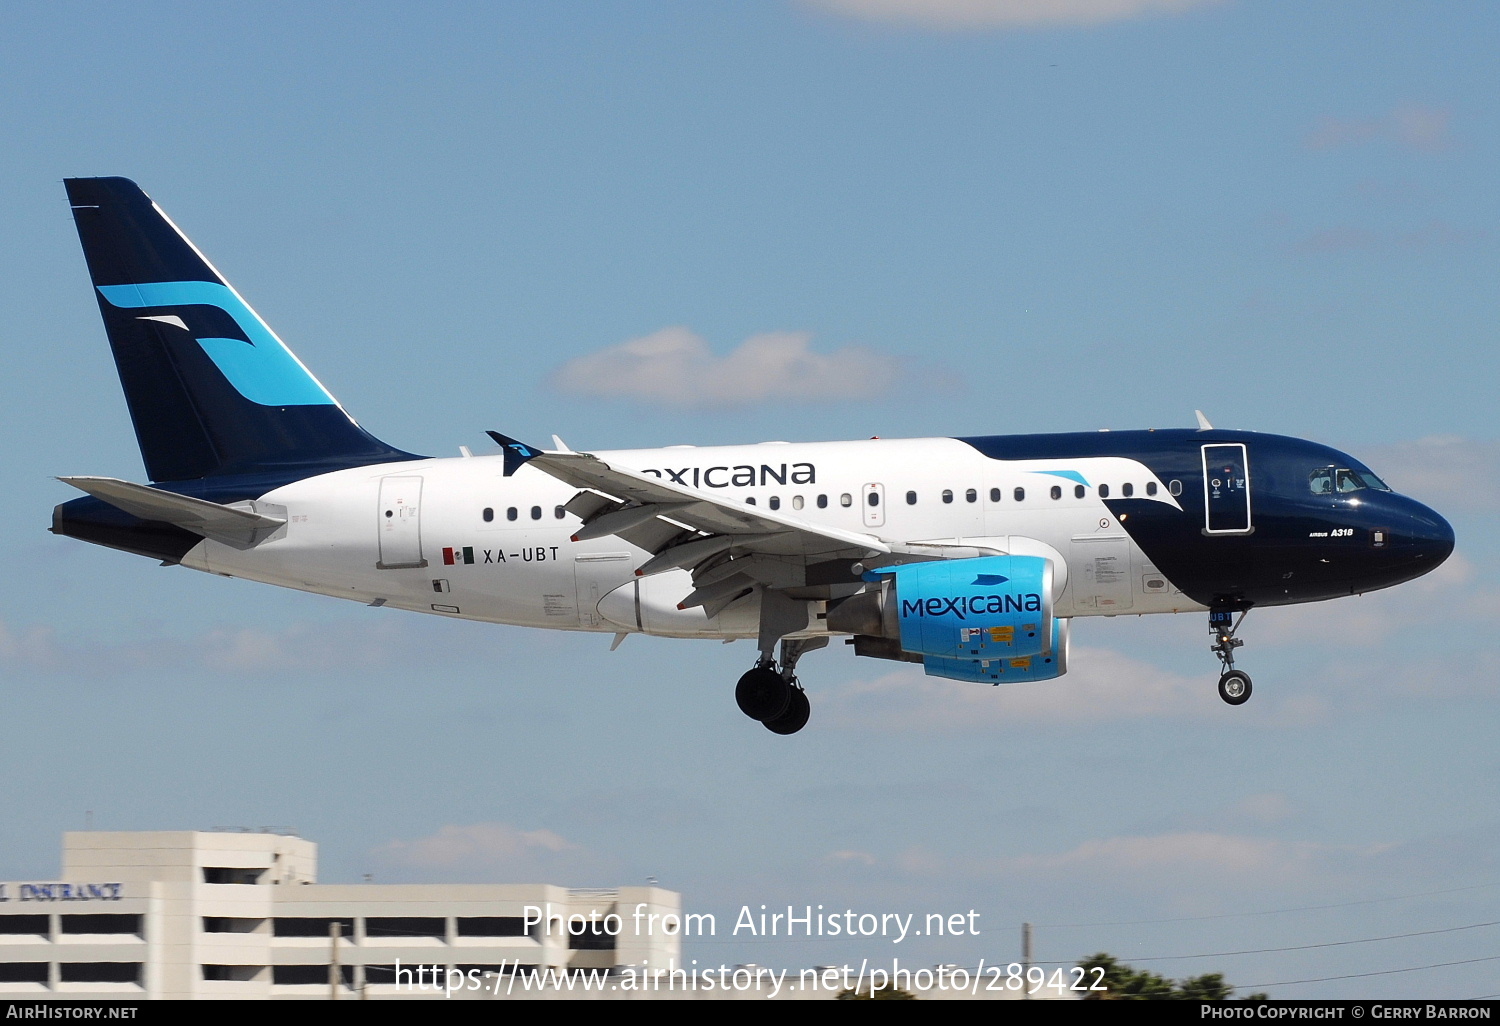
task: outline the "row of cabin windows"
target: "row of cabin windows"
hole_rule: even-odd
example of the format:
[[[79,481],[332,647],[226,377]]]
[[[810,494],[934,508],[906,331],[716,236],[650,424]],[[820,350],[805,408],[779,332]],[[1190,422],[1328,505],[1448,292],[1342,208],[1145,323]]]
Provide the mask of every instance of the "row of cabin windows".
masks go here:
[[[487,523],[493,522],[495,518],[495,508],[487,507],[482,510],[482,520]],[[535,520],[541,520],[543,516],[543,507],[533,505],[530,509],[530,519]],[[519,511],[517,507],[508,507],[505,514],[508,521],[517,521],[519,517]],[[553,511],[554,518],[560,520],[566,516],[566,511],[563,505],[556,505]]]
[[[803,495],[797,495],[790,497],[791,509],[800,510],[804,508],[805,502]],[[820,494],[815,497],[815,504],[817,508],[822,509],[828,508],[830,501],[828,494]],[[839,506],[847,508],[853,506],[853,496],[849,493],[844,493],[839,496]],[[769,509],[776,510],[781,508],[781,497],[772,495],[768,498],[767,502]],[[757,505],[755,497],[746,497],[745,502],[749,505]]]
[[[872,491],[866,497],[867,504],[873,508],[880,505],[880,493]],[[978,490],[971,488],[964,491],[964,500],[969,503],[978,502]],[[955,502],[955,491],[946,488],[941,494],[942,503],[949,504]],[[1134,484],[1126,483],[1121,486],[1121,497],[1129,498],[1135,495]],[[990,502],[997,503],[1002,501],[1003,493],[1001,488],[995,487],[990,489]],[[1015,502],[1025,502],[1026,492],[1024,487],[1015,487],[1012,494]],[[1155,481],[1146,483],[1144,490],[1145,496],[1155,496],[1158,492],[1158,485]],[[1072,486],[1074,498],[1083,499],[1087,493],[1086,486],[1080,484]],[[907,505],[916,505],[918,501],[918,492],[909,489],[905,496]],[[1050,489],[1050,497],[1054,500],[1060,500],[1063,496],[1062,486],[1053,485]],[[1181,481],[1173,480],[1169,485],[1169,492],[1174,496],[1181,495]],[[1109,498],[1112,490],[1108,484],[1099,484],[1098,493],[1100,498]],[[772,510],[780,508],[781,500],[779,496],[770,496],[767,504]],[[791,504],[793,509],[799,510],[803,508],[803,496],[792,496]],[[840,506],[848,507],[852,505],[852,496],[847,492],[840,496]],[[816,501],[817,508],[828,507],[828,496],[818,495]],[[756,498],[749,497],[745,500],[748,505],[756,505]]]
[[[815,506],[820,509],[828,508],[830,499],[826,493],[815,496]],[[978,501],[978,491],[972,487],[964,491],[964,500],[970,504]],[[992,487],[989,492],[990,501],[994,503],[1002,502],[1002,488]],[[804,508],[804,496],[796,495],[791,497],[791,508],[798,511]],[[485,507],[481,516],[486,524],[495,520],[495,508]],[[941,494],[942,503],[949,504],[955,502],[955,492],[946,488]],[[1127,498],[1134,497],[1134,484],[1126,483],[1121,486],[1121,496]],[[848,508],[854,504],[850,492],[839,495],[839,505]],[[1073,486],[1074,498],[1081,499],[1087,495],[1086,485],[1078,484]],[[1052,500],[1060,500],[1064,494],[1060,485],[1052,485],[1049,493]],[[1017,502],[1025,501],[1026,489],[1018,486],[1013,489],[1013,499]],[[1097,486],[1099,498],[1109,498],[1112,490],[1108,484],[1101,484]],[[1175,479],[1169,483],[1169,492],[1174,496],[1181,495],[1181,482]],[[1144,490],[1146,496],[1155,496],[1159,490],[1155,481],[1146,483]],[[771,510],[781,509],[781,497],[773,495],[766,502]],[[868,505],[874,507],[880,504],[880,493],[872,491],[867,496]],[[519,519],[518,507],[509,507],[506,511],[506,519],[513,522]],[[530,513],[531,520],[542,520],[543,507],[531,506]],[[918,501],[917,491],[906,491],[907,505],[916,505]],[[553,510],[554,518],[561,520],[567,515],[564,506],[558,505]],[[748,496],[744,501],[749,505],[757,505],[757,499]]]
[[[1061,500],[1064,493],[1061,485],[1052,485],[1049,491],[1050,499]],[[1082,499],[1087,495],[1087,487],[1081,484],[1073,485],[1073,498]],[[1126,483],[1121,486],[1121,497],[1128,498],[1135,496],[1134,484]],[[1002,502],[1003,490],[996,487],[990,489],[989,499],[993,503]],[[1017,486],[1013,490],[1013,501],[1022,502],[1026,499],[1026,488]],[[946,489],[941,492],[942,503],[951,504],[956,500],[954,490]],[[1107,484],[1097,485],[1099,498],[1110,498],[1112,488]],[[1143,490],[1146,496],[1155,496],[1159,490],[1156,482],[1148,482]],[[971,503],[976,502],[978,497],[977,490],[970,488],[963,493],[965,501]],[[905,496],[907,505],[916,505],[918,501],[918,492],[909,489]],[[1173,496],[1181,494],[1181,481],[1173,480],[1168,487]],[[878,495],[871,493],[870,506],[878,505]]]

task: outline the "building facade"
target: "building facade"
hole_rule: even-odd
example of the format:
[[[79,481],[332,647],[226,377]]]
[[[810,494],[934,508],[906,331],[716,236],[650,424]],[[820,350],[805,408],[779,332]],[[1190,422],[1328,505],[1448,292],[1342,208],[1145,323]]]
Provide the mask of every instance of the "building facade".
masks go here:
[[[70,832],[64,835],[62,873],[57,881],[0,881],[0,998],[112,999],[173,998],[433,997],[436,966],[450,987],[458,971],[470,983],[537,969],[616,969],[681,963],[681,903],[679,894],[650,886],[576,890],[552,885],[318,884],[317,845],[300,837],[272,832],[162,832]]]

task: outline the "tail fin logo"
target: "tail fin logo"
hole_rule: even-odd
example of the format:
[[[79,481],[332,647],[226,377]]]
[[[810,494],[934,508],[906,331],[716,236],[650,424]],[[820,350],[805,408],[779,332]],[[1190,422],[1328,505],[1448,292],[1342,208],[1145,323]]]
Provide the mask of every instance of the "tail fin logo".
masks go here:
[[[265,406],[337,405],[334,399],[279,339],[233,290],[218,282],[180,281],[97,286],[104,299],[118,309],[137,309],[200,306],[212,307],[227,313],[246,338],[193,337],[234,388],[249,401]],[[159,314],[143,318],[191,331],[182,317],[176,314]]]

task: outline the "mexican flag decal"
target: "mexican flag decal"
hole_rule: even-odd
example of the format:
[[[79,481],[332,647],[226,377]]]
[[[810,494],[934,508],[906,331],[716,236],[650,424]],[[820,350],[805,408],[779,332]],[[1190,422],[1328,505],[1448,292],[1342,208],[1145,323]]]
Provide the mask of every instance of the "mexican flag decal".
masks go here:
[[[475,563],[473,547],[454,548],[446,546],[443,550],[443,561],[445,565],[466,564],[471,564]]]

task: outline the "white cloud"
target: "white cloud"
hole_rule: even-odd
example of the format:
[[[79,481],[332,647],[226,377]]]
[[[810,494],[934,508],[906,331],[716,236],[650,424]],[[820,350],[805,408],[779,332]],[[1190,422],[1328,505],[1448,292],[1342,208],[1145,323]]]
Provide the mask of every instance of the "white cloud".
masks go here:
[[[1174,14],[1215,3],[1222,0],[806,0],[812,5],[834,13],[861,20],[893,24],[910,24],[944,30],[976,30],[1054,25],[1090,25],[1160,14]]]
[[[1292,802],[1286,794],[1278,792],[1264,792],[1246,796],[1230,806],[1225,813],[1228,817],[1262,825],[1272,825],[1283,821],[1291,817],[1295,811]]]
[[[446,869],[478,864],[505,865],[539,854],[554,854],[579,848],[548,829],[524,831],[504,823],[485,822],[468,825],[445,825],[434,834],[413,840],[392,840],[379,849],[391,860],[409,866]]]
[[[194,635],[173,637],[152,633],[124,642],[99,641],[87,632],[61,637],[52,627],[43,625],[13,626],[0,620],[0,665],[49,673],[112,674],[139,670],[204,669],[220,673],[243,674],[321,671],[332,672],[416,662],[426,658],[420,642],[411,634],[424,626],[392,619],[388,613],[374,613],[366,620],[354,622],[298,624],[280,628],[219,627]],[[470,649],[485,642],[482,634],[464,635],[463,644]]]
[[[1383,142],[1407,149],[1431,152],[1446,149],[1451,145],[1450,130],[1452,112],[1447,108],[1408,103],[1399,105],[1387,114],[1365,119],[1322,118],[1304,138],[1305,146],[1315,150],[1337,149],[1371,142]]]
[[[565,363],[554,375],[553,384],[563,392],[608,398],[626,398],[689,408],[704,408],[794,400],[862,400],[884,394],[898,381],[902,361],[860,346],[848,346],[828,354],[812,352],[807,333],[777,332],[754,335],[727,355],[717,356],[702,337],[685,327],[674,326]]]
[[[392,657],[389,625],[371,623],[357,626],[296,625],[276,631],[253,628],[213,629],[197,645],[203,664],[210,669],[231,672],[253,672],[300,670],[321,670],[382,665]]]
[[[1265,838],[1207,832],[1179,832],[1152,836],[1123,836],[1087,840],[1072,850],[1055,854],[1027,855],[1005,860],[1004,868],[1021,871],[1069,872],[1082,869],[1122,871],[1205,870],[1217,873],[1260,873],[1305,863],[1314,850],[1312,845],[1287,843]]]
[[[525,830],[507,823],[490,821],[467,824],[448,824],[429,835],[413,839],[394,839],[376,847],[372,853],[384,876],[391,879],[489,881],[509,883],[531,883],[546,881],[576,885],[617,876],[619,868],[590,850],[548,829]]]
[[[0,621],[0,663],[38,668],[53,668],[62,661],[62,654],[57,645],[54,631],[49,627],[34,625],[17,631]]]
[[[980,881],[997,880],[1040,897],[1060,887],[1071,892],[1081,886],[1103,888],[1114,896],[1153,895],[1165,912],[1193,915],[1215,910],[1227,893],[1261,892],[1267,887],[1310,887],[1357,872],[1375,870],[1397,847],[1392,844],[1339,845],[1262,836],[1249,832],[1191,829],[1149,834],[1091,837],[1066,850],[991,856],[969,852],[950,854],[917,845],[900,852],[892,861],[899,872],[920,878]]]
[[[1186,715],[1214,715],[1227,708],[1219,701],[1208,669],[1201,679],[1181,677],[1111,650],[1073,646],[1068,674],[1056,680],[998,687],[926,676],[918,666],[905,666],[877,678],[850,683],[819,699],[818,720],[865,728],[900,730],[986,730],[1020,721],[1043,720],[1069,721],[1150,718]]]
[[[1321,254],[1354,251],[1390,250],[1421,251],[1469,246],[1489,240],[1489,231],[1460,228],[1440,220],[1433,220],[1417,228],[1379,231],[1352,225],[1340,225],[1318,230],[1298,242],[1295,248],[1297,252]]]

